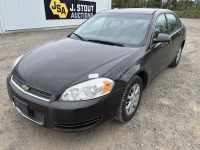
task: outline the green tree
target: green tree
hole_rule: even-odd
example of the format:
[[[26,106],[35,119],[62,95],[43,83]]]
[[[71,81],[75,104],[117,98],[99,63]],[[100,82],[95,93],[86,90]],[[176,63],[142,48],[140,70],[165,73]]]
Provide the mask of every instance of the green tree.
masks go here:
[[[140,7],[157,8],[164,8],[171,9],[175,11],[199,11],[200,9],[200,0],[164,0],[166,1],[160,0],[113,0],[112,3],[116,4],[116,7],[119,8],[129,8]]]
[[[160,8],[162,7],[162,0],[153,0],[153,7]]]

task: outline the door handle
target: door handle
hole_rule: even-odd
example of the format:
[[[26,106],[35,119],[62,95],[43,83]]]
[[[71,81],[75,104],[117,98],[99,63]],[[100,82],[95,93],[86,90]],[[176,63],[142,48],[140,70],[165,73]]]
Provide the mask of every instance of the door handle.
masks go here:
[[[170,40],[168,43],[168,45],[171,45],[172,41]]]
[[[180,31],[179,34],[181,37],[183,35],[183,31]]]
[[[163,42],[161,45],[161,47],[167,46],[171,45],[172,41],[168,42]]]

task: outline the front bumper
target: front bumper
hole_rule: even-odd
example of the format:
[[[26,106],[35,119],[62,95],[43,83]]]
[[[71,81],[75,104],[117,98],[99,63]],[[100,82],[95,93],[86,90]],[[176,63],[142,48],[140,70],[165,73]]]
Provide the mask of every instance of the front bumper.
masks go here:
[[[75,102],[70,102],[52,101],[46,102],[48,101],[43,101],[35,97],[29,95],[18,89],[11,81],[11,77],[8,75],[7,82],[7,87],[10,98],[12,102],[15,106],[18,111],[25,117],[32,121],[56,130],[69,131],[75,131],[87,129],[97,125],[103,122],[111,119],[115,117],[116,115],[120,100],[124,91],[124,88],[114,93],[109,94],[109,95],[98,98],[92,100]]]

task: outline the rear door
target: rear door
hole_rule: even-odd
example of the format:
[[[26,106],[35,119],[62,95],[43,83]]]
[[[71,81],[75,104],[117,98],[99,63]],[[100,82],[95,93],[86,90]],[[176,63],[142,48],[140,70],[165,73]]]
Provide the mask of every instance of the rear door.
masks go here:
[[[178,21],[175,15],[171,13],[168,13],[164,15],[166,15],[166,16],[169,28],[169,34],[171,37],[171,46],[169,50],[170,54],[170,58],[169,63],[169,65],[176,56],[180,47],[182,44],[182,37],[184,33],[183,28]]]

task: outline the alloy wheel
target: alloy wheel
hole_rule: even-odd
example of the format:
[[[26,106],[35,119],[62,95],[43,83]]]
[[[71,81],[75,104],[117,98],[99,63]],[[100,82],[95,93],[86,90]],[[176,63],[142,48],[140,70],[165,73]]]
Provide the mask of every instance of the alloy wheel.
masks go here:
[[[182,50],[181,46],[180,48],[177,55],[176,59],[176,63],[177,65],[180,60],[182,51]]]
[[[136,108],[139,101],[140,95],[140,88],[139,84],[134,84],[130,91],[129,92],[126,102],[126,111],[127,115],[129,115],[133,113]]]

